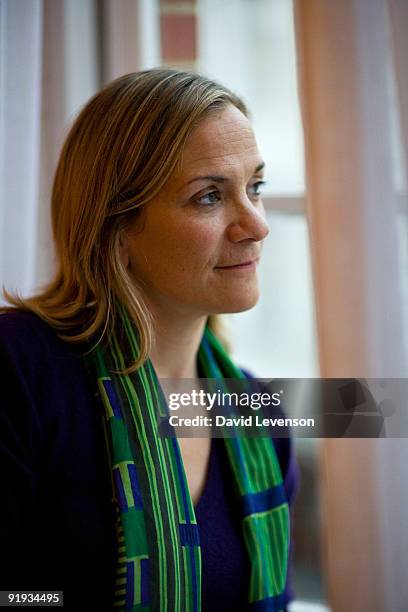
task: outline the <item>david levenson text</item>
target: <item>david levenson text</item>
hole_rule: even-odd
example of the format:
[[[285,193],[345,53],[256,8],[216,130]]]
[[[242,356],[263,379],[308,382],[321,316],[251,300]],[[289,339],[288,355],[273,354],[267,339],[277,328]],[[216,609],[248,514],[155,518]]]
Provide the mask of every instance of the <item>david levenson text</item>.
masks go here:
[[[190,418],[173,415],[169,419],[170,425],[174,427],[210,427],[214,425],[218,427],[223,426],[229,427],[238,426],[242,426],[249,427],[253,426],[274,427],[314,427],[316,421],[312,418],[261,418],[257,415],[251,415],[244,417],[229,418],[219,415],[215,416],[215,421],[210,417],[200,415]]]

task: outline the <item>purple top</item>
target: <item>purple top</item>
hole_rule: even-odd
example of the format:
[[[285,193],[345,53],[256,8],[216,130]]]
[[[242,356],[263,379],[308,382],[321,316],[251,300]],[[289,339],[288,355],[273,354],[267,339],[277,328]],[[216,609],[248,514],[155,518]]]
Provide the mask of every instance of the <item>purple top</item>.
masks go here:
[[[109,465],[106,452],[100,407],[84,364],[74,347],[59,340],[52,329],[32,313],[14,313],[0,316],[0,475],[1,479],[0,530],[0,590],[64,590],[64,609],[85,608],[110,611],[115,579],[116,545]],[[249,565],[233,496],[223,440],[213,438],[205,489],[195,509],[200,533],[203,571],[202,578],[202,610],[243,610],[248,586]],[[298,470],[294,458],[291,440],[283,438],[274,441],[288,499],[292,503],[298,484]],[[285,593],[287,602],[294,597],[288,580]]]
[[[239,516],[233,507],[234,499],[232,485],[226,452],[223,439],[213,438],[205,488],[195,508],[197,522],[199,527],[202,559],[202,611],[210,611],[221,609],[239,610],[242,603],[246,601],[248,586],[245,576],[249,576],[250,569],[249,558],[245,550]]]
[[[244,610],[243,602],[247,601],[248,581],[250,565],[243,538],[239,511],[233,506],[236,504],[224,441],[220,438],[213,437],[205,487],[195,509],[197,522],[199,526],[202,560],[202,612],[209,612],[219,609],[226,611]],[[289,501],[293,500],[298,484],[297,467],[293,461],[286,472],[285,488]],[[292,576],[288,576],[285,594],[286,604],[295,597],[290,584]],[[275,440],[278,444],[277,452],[282,468],[282,462],[287,465],[281,443],[285,439]]]

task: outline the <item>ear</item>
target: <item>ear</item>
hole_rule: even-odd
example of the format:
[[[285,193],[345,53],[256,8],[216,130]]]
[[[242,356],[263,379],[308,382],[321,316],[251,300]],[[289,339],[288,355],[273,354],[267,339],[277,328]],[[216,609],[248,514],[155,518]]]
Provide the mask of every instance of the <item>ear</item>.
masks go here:
[[[125,231],[121,231],[119,235],[119,251],[122,264],[126,269],[129,267],[130,263],[130,257],[128,245],[128,237]]]

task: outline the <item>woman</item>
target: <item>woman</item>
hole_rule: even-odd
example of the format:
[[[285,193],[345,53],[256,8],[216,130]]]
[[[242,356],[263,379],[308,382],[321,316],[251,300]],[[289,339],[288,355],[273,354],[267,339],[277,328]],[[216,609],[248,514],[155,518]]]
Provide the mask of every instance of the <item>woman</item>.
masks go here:
[[[57,168],[52,197],[52,220],[58,267],[55,278],[43,292],[26,300],[6,295],[17,309],[0,316],[0,347],[4,379],[1,413],[0,449],[6,501],[1,510],[2,553],[7,561],[0,588],[64,590],[64,607],[88,605],[93,609],[160,610],[284,610],[292,596],[288,579],[289,527],[288,503],[293,498],[296,481],[295,467],[289,440],[254,439],[164,438],[157,435],[157,415],[166,414],[158,378],[244,378],[244,374],[233,364],[218,337],[218,315],[250,309],[258,299],[257,267],[263,240],[268,232],[260,196],[264,166],[242,101],[225,88],[198,75],[163,68],[124,76],[107,86],[84,107],[68,135]]]

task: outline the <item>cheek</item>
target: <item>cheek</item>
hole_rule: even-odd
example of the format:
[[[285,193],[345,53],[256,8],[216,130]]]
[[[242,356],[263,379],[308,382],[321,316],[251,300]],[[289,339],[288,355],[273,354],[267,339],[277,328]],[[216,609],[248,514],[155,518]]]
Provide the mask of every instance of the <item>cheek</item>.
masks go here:
[[[222,249],[224,224],[220,218],[200,217],[176,213],[172,215],[161,216],[149,222],[141,233],[133,236],[132,245],[132,265],[133,273],[147,285],[152,284],[168,289],[172,286],[181,286],[194,288],[205,280],[219,260],[220,253]]]
[[[222,238],[221,232],[217,229],[216,224],[201,223],[197,221],[176,225],[163,239],[162,246],[159,250],[158,255],[167,269],[173,266],[173,271],[179,270],[180,272],[190,270],[188,269],[202,270],[213,265],[221,246]]]

